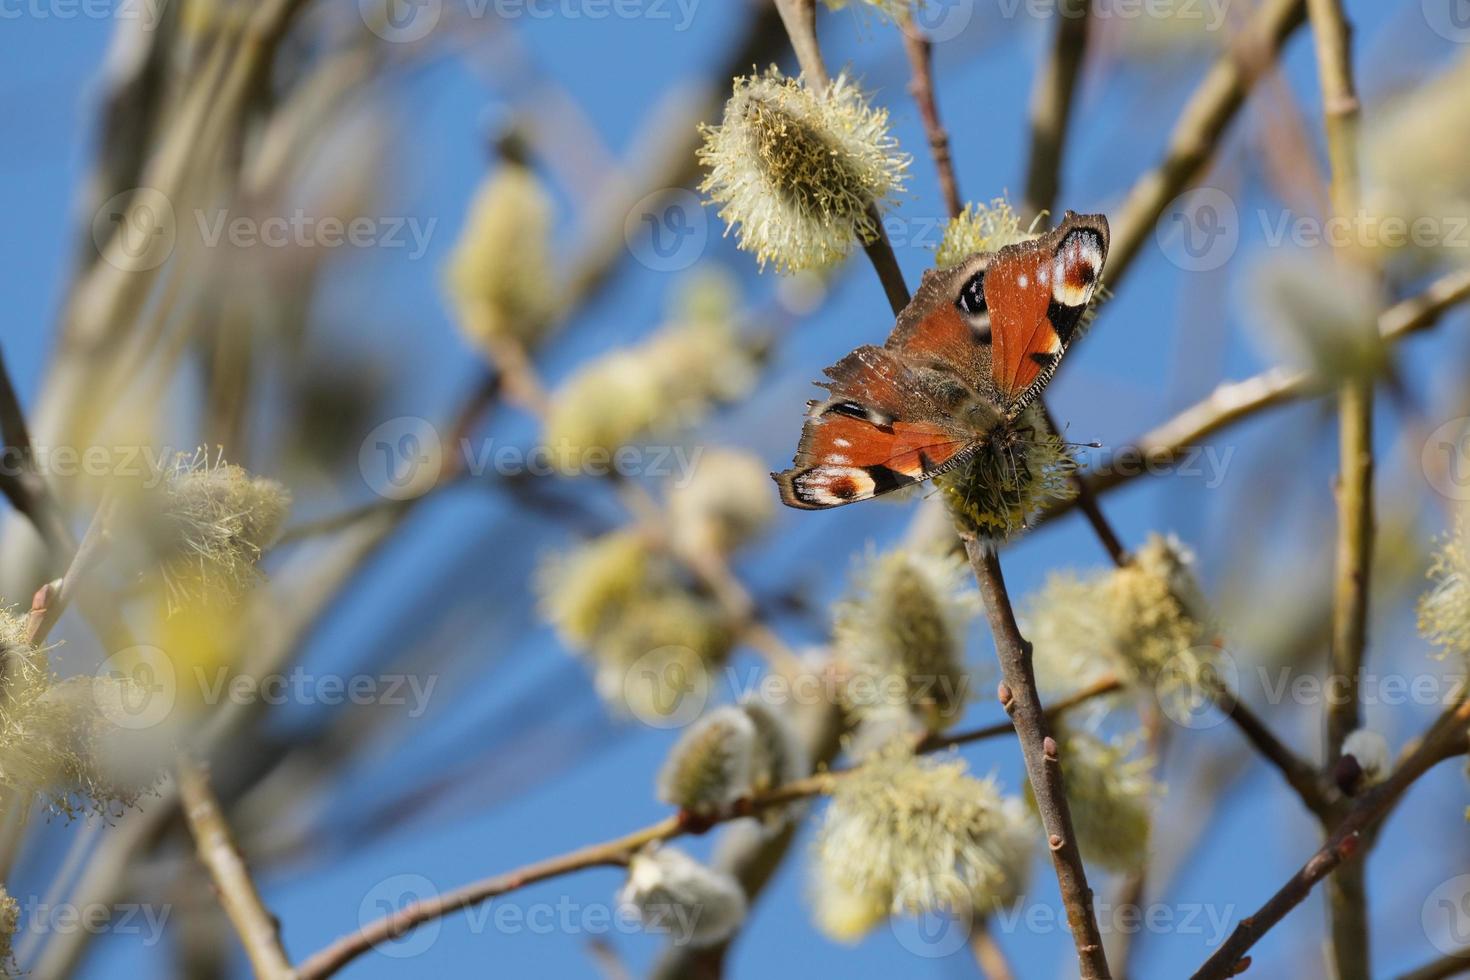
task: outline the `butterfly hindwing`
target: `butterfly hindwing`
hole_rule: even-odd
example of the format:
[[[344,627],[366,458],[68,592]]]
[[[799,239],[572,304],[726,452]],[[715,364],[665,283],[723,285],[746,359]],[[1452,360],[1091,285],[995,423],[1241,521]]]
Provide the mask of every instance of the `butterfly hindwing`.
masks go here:
[[[945,376],[883,348],[867,346],[858,349],[827,370],[830,399],[811,402],[793,467],[775,476],[786,504],[805,509],[821,509],[865,499],[926,480],[956,460],[974,441],[973,434],[947,420],[952,418],[951,400],[964,394],[945,388]]]

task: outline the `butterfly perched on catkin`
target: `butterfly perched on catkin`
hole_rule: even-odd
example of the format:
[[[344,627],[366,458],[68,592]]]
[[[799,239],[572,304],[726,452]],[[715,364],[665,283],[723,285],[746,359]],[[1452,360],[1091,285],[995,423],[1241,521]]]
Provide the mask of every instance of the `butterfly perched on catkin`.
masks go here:
[[[801,509],[824,509],[884,494],[931,478],[969,458],[1003,426],[1014,421],[1049,381],[1092,300],[1108,251],[1109,227],[1103,215],[1078,215],[1069,211],[1056,229],[1040,237],[971,256],[948,270],[929,270],[883,347],[862,346],[825,370],[830,397],[811,402],[792,468],[774,475],[785,504]]]

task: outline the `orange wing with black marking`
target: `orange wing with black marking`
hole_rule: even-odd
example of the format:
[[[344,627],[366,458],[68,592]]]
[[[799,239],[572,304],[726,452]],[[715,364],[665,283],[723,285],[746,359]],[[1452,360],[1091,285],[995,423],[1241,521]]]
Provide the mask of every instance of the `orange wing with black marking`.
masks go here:
[[[1006,419],[1015,417],[1048,382],[1090,303],[1108,248],[1108,224],[1102,215],[1078,216],[1069,211],[1059,227],[1046,235],[990,253],[978,253],[949,270],[927,272],[919,290],[900,316],[884,347],[861,347],[827,370],[830,399],[811,402],[793,467],[775,476],[785,504],[804,509],[822,509],[866,499],[926,480],[967,457]]]

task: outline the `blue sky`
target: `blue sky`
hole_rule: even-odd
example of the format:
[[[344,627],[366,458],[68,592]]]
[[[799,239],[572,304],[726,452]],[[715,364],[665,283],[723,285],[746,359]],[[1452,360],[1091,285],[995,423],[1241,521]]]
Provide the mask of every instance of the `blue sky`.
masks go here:
[[[650,784],[672,735],[608,720],[575,661],[528,612],[527,581],[539,555],[572,539],[552,521],[514,513],[503,496],[466,490],[447,495],[417,516],[312,639],[306,665],[328,671],[398,642],[415,629],[415,600],[453,558],[455,605],[429,636],[455,646],[455,674],[443,678],[427,710],[343,776],[310,824],[312,852],[269,869],[261,881],[293,955],[302,956],[357,925],[360,908],[418,886],[444,888],[647,824],[663,815]],[[516,111],[468,60],[448,57],[406,77],[380,103],[393,135],[382,212],[436,220],[425,256],[355,254],[333,267],[318,305],[324,350],[345,347],[391,370],[393,382],[380,415],[443,416],[477,371],[440,298],[439,273],[484,165],[484,133]],[[24,401],[35,399],[79,227],[74,208],[92,146],[98,72],[113,24],[109,17],[62,17],[56,0],[0,21],[0,88],[4,89],[0,257],[1,341]],[[1251,335],[1250,262],[1268,253],[1260,224],[1243,219],[1240,251],[1213,273],[1183,271],[1153,239],[1093,333],[1073,351],[1048,400],[1073,439],[1116,445],[1224,381],[1267,365]],[[1332,427],[1321,406],[1298,406],[1219,438],[1231,461],[1219,486],[1184,477],[1157,479],[1108,498],[1105,507],[1129,543],[1154,530],[1175,530],[1200,552],[1207,587],[1231,591],[1240,610],[1265,609],[1284,572],[1320,573],[1330,554]],[[1203,960],[1219,922],[1233,922],[1263,901],[1313,849],[1316,830],[1273,773],[1255,764],[1214,808],[1163,805],[1167,825],[1196,824],[1208,842],[1154,900],[1178,923],[1148,935],[1138,964],[1140,977],[1180,977]],[[708,74],[734,35],[741,4],[699,0],[684,32],[674,4],[669,18],[518,18],[512,23],[538,70],[561,85],[609,152],[628,151],[652,107],[671,89]],[[522,890],[477,916],[448,918],[434,931],[356,962],[345,977],[433,975],[582,976],[595,971],[588,949],[620,878],[603,868]],[[962,194],[975,202],[1022,191],[1030,85],[1048,37],[1032,17],[1005,17],[1006,0],[977,0],[967,29],[935,50],[941,112],[950,132]],[[1208,61],[1198,48],[1144,65],[1097,58],[1083,79],[1060,204],[1081,211],[1116,210],[1137,173],[1157,159],[1175,115]],[[695,438],[749,448],[777,469],[788,462],[811,378],[854,345],[881,340],[892,322],[875,278],[859,254],[835,281],[826,302],[783,341],[753,401],[710,422]],[[1463,776],[1448,766],[1418,787],[1385,833],[1370,876],[1375,903],[1375,973],[1391,973],[1432,957],[1419,912],[1451,867],[1465,869]],[[731,954],[735,978],[826,970],[853,976],[973,976],[969,955],[918,958],[887,928],[852,948],[829,943],[813,929],[806,900],[805,834]],[[897,254],[911,284],[932,259],[925,223],[942,209],[898,41],[891,27],[847,13],[822,19],[828,63],[849,66],[892,117],[895,136],[915,157]],[[840,597],[853,555],[898,539],[912,506],[873,504],[814,515],[783,511],[776,534],[740,568],[760,593],[801,585],[819,603]],[[544,366],[552,381],[583,359],[649,332],[682,279],[624,258],[614,284],[573,321]],[[1360,26],[1358,59],[1368,109],[1458,49],[1430,28],[1417,1],[1348,3]],[[491,768],[451,801],[367,841],[334,834],[401,773],[479,758]],[[1106,558],[1077,517],[1029,537],[1006,557],[1013,592],[1025,595],[1057,567],[1093,567]],[[1253,108],[1232,131],[1209,182],[1229,189],[1244,215],[1278,211],[1261,163],[1262,119]],[[1257,948],[1260,975],[1314,974],[1324,912],[1314,897]],[[1463,317],[1452,317],[1435,337],[1411,343],[1402,366],[1433,407],[1464,360]],[[1023,977],[1066,977],[1071,944],[1058,927],[1029,926],[1000,937]],[[1375,618],[1374,649],[1384,669],[1430,671],[1399,604]],[[775,288],[710,214],[705,261],[733,272],[754,307]],[[1292,92],[1318,146],[1316,71],[1304,33],[1289,46],[1276,98]],[[164,969],[167,951],[116,935],[99,942],[86,976]],[[1171,783],[1183,785],[1210,750],[1232,750],[1239,736],[1225,727],[1180,732]],[[999,741],[964,750],[972,768],[1020,789],[1019,753]],[[1431,715],[1424,706],[1380,706],[1368,716],[1399,745]],[[607,936],[636,974],[657,955],[657,940],[613,929]],[[1313,717],[1284,708],[1270,715],[1284,737],[1307,748],[1318,743]],[[1412,455],[1384,463],[1386,494],[1414,494]],[[557,185],[560,243],[575,241],[577,189]],[[566,909],[575,929],[504,925],[535,909]],[[364,498],[361,486],[313,493],[302,506],[318,513]],[[1050,871],[1038,860],[1031,902],[1057,908]],[[976,625],[971,658],[994,672],[989,637]],[[497,421],[496,438],[524,442],[524,420]],[[821,639],[807,624],[781,624],[796,645]],[[983,699],[967,719],[978,723],[999,713]],[[1437,531],[1439,516],[1425,504],[1423,531]],[[1397,415],[1382,412],[1387,450]],[[1109,902],[1115,882],[1101,880],[1098,895]]]

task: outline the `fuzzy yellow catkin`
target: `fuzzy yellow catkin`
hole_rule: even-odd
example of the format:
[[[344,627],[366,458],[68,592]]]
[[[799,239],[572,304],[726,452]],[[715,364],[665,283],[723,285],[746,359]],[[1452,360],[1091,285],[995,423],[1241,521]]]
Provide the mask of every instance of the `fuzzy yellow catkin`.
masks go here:
[[[562,642],[572,648],[586,648],[601,629],[612,622],[647,588],[656,563],[645,537],[633,531],[616,531],[604,535],[561,555],[552,556],[542,562],[535,579],[542,613],[555,628]]]
[[[1275,256],[1257,263],[1253,270],[1255,304],[1262,345],[1293,368],[1308,372],[1323,383],[1336,383],[1348,378],[1370,378],[1387,369],[1388,350],[1379,332],[1377,312],[1387,304],[1376,278],[1353,264],[1345,265],[1336,257],[1316,249],[1300,255]]]
[[[524,164],[507,160],[485,179],[471,203],[464,228],[445,269],[445,286],[460,328],[468,341],[489,357],[495,357],[497,345],[508,341],[530,348],[543,339],[554,319],[556,300],[550,242],[552,227],[552,203],[539,178]]]
[[[762,74],[737,78],[719,126],[704,126],[699,158],[709,171],[700,188],[720,207],[719,216],[736,234],[740,248],[753,252],[763,268],[768,262],[783,274],[829,266],[844,259],[855,244],[873,241],[880,232],[868,209],[879,208],[904,186],[909,157],[899,152],[888,130],[887,112],[870,106],[856,86],[846,77],[837,77],[825,93],[814,92],[803,79],[788,78],[773,67]]]
[[[647,721],[675,721],[683,714],[687,696],[693,694],[697,700],[688,702],[698,708],[698,692],[709,690],[712,671],[728,657],[734,640],[721,609],[714,601],[679,588],[670,588],[639,596],[613,624],[598,636],[586,652],[593,666],[595,688],[608,706]]]
[[[1416,88],[1405,88],[1397,97],[1365,116],[1362,143],[1367,223],[1359,221],[1350,233],[1365,246],[1389,251],[1408,252],[1421,259],[1437,258],[1464,264],[1464,222],[1470,215],[1470,156],[1464,139],[1446,139],[1447,133],[1464,133],[1470,126],[1470,106],[1463,96],[1470,83],[1470,55],[1462,54]]]
[[[1038,679],[1049,696],[1064,696],[1109,674],[1153,688],[1161,699],[1198,696],[1217,655],[1213,618],[1193,575],[1193,555],[1175,538],[1152,534],[1127,566],[1082,577],[1066,572],[1052,574],[1043,589],[1022,604],[1023,628],[1034,647]]]
[[[751,792],[752,770],[756,739],[755,725],[748,714],[738,707],[723,706],[708,713],[684,731],[671,750],[657,776],[656,795],[660,801],[694,813],[711,813]]]
[[[1460,518],[1453,529],[1439,541],[1432,557],[1428,574],[1432,585],[1421,597],[1418,604],[1418,625],[1421,636],[1440,649],[1440,656],[1453,655],[1470,658],[1470,520]]]
[[[154,546],[160,558],[160,570],[171,609],[195,601],[233,601],[258,583],[260,558],[278,537],[290,508],[290,493],[277,481],[252,475],[240,467],[200,453],[177,457],[162,476],[154,520],[143,519],[154,531]]]
[[[775,515],[775,495],[771,493],[767,469],[758,458],[746,452],[727,450],[711,450],[702,453],[694,463],[693,473],[686,484],[675,484],[669,495],[669,516],[673,538],[694,547],[727,554],[757,537],[769,526]]]
[[[1022,890],[1034,834],[1022,803],[1005,800],[994,780],[970,777],[962,760],[944,760],[891,750],[873,757],[859,769],[838,782],[814,843],[819,925],[846,939],[861,929],[881,902],[890,914],[914,914],[972,908],[987,913],[1014,901]]]
[[[855,677],[846,687],[846,707],[859,718],[895,709],[906,710],[933,732],[944,729],[960,715],[970,693],[971,677],[965,663],[965,634],[970,619],[979,611],[978,597],[959,557],[916,550],[901,550],[866,559],[854,574],[855,594],[834,608],[834,643]]]
[[[953,267],[975,253],[996,251],[1003,247],[1021,242],[1034,236],[1022,226],[1019,217],[1005,197],[998,197],[985,204],[967,204],[963,212],[948,221],[936,255],[936,265],[942,269]]]
[[[968,460],[935,478],[934,485],[939,489],[958,527],[978,536],[1002,541],[1022,531],[1046,503],[1071,499],[1077,491],[1070,478],[1078,464],[1063,440],[1050,429],[1038,405],[1028,406],[1015,421],[1003,424]]]
[[[120,781],[107,763],[106,751],[130,734],[117,728],[97,703],[97,695],[111,696],[111,683],[129,683],[82,677],[57,683],[50,668],[47,652],[28,643],[24,618],[8,610],[0,610],[0,673],[5,679],[0,688],[0,796],[20,800],[39,798],[51,812],[69,817],[88,812],[108,812],[114,805],[132,805],[147,784]],[[129,699],[133,691],[118,696]]]

